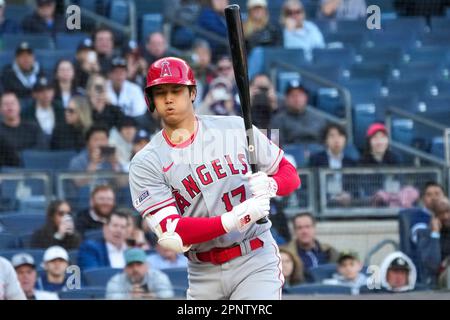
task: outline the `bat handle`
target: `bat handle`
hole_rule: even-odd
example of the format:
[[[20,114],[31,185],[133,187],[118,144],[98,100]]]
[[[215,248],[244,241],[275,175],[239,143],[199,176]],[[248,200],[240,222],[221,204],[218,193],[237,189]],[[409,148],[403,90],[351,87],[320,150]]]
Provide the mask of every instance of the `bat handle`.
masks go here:
[[[268,222],[268,219],[265,217],[260,219],[255,223],[258,224],[264,224]],[[252,172],[255,173],[258,171],[257,168],[256,164],[254,163],[252,163],[250,164]]]

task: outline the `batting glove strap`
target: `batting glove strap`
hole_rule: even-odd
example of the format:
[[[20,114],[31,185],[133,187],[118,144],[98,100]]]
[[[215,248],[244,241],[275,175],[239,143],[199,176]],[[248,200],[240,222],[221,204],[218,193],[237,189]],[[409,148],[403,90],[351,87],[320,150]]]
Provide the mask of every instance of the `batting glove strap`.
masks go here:
[[[230,211],[225,213],[221,216],[222,224],[224,228],[227,233],[234,231],[244,232],[253,224],[260,219],[267,216],[269,214],[270,206],[270,198],[266,196],[261,196],[257,198],[251,198],[236,206]]]

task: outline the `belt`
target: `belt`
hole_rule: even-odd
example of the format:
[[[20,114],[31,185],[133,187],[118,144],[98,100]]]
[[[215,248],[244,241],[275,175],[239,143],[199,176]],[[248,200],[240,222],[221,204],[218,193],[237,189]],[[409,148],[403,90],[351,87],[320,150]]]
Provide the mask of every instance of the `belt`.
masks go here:
[[[200,253],[192,252],[191,254],[195,255],[196,258],[201,262],[208,262],[213,264],[218,265],[225,263],[231,260],[244,255],[249,252],[242,252],[241,245],[237,245],[232,247],[224,248],[214,248],[209,251],[205,252],[198,252]],[[249,251],[253,251],[259,248],[263,247],[264,242],[257,238],[256,238],[249,241],[248,242],[250,249]]]

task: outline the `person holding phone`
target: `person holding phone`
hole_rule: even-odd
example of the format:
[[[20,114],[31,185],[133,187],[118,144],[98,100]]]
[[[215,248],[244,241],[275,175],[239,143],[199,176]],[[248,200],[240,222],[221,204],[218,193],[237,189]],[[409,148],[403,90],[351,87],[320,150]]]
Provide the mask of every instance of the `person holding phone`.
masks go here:
[[[45,225],[41,228],[33,233],[31,241],[31,247],[36,248],[46,248],[57,245],[69,250],[78,248],[81,241],[81,237],[75,227],[71,210],[69,203],[63,200],[55,200],[50,203],[47,209],[47,219]]]

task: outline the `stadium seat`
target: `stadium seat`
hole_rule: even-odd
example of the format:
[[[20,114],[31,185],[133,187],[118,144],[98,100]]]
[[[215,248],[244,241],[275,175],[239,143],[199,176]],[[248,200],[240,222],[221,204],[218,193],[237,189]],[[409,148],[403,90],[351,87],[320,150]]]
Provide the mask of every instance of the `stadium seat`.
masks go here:
[[[355,62],[355,54],[353,48],[338,48],[334,49],[313,49],[313,57],[314,63],[319,64],[336,64],[342,66],[349,66]]]
[[[0,51],[0,71],[6,66],[13,63],[15,57],[14,52],[13,50],[10,50],[6,51]]]
[[[366,78],[373,79],[377,79],[381,80],[383,84],[390,78],[391,72],[391,65],[386,61],[382,63],[372,62],[366,62],[355,64],[350,68],[349,73],[349,79],[362,79]]]
[[[345,286],[335,285],[313,284],[305,284],[287,288],[286,290],[288,294],[311,295],[331,294],[336,295],[351,295],[352,291],[351,287]]]
[[[3,34],[3,50],[15,50],[20,43],[25,41],[29,43],[30,47],[34,49],[34,50],[39,49],[48,49],[46,50],[54,49],[54,44],[52,39],[50,35],[36,34],[22,34],[18,37],[17,34]]]
[[[365,48],[360,50],[359,54],[361,57],[361,62],[365,64],[368,63],[375,63],[382,64],[397,65],[403,62],[404,58],[404,52],[401,47],[395,46],[397,47],[385,47]]]
[[[324,145],[311,143],[312,144],[297,143],[293,144],[287,144],[283,146],[284,153],[291,155],[295,159],[297,167],[304,167],[308,165],[310,155],[324,150]]]
[[[432,33],[428,33],[421,36],[419,41],[420,41],[421,46],[441,46],[450,42],[450,33],[446,30],[440,30],[438,31],[433,31]]]
[[[340,118],[345,118],[345,112],[343,99],[336,88],[322,87],[317,90],[316,99],[316,107],[321,110]]]
[[[437,16],[434,16],[430,17],[431,28],[432,32],[438,31],[443,31],[448,33],[448,30],[450,30],[450,18],[446,17]]]
[[[28,214],[21,213],[17,214],[4,214],[0,215],[0,222],[4,227],[5,230],[13,234],[20,234],[31,233],[39,228],[45,224],[46,216],[43,214]]]
[[[432,62],[431,60],[428,62],[417,62],[417,61],[402,65],[392,70],[391,79],[400,79],[404,80],[406,79],[411,80],[423,78],[427,78],[431,81],[437,80],[443,77],[443,70],[442,63],[436,62]]]
[[[376,79],[371,79],[365,78],[367,79],[355,79],[347,80],[341,84],[346,87],[350,92],[352,101],[353,104],[364,103],[368,103],[372,102],[375,98],[380,97],[382,84],[380,80]]]
[[[327,34],[324,34],[325,40],[329,47],[335,47],[352,48],[356,49],[361,47],[362,44],[366,42],[366,34],[362,33],[331,33]]]
[[[17,245],[17,239],[15,235],[8,233],[0,233],[0,249],[8,249],[15,248]]]
[[[148,1],[135,1],[136,11],[138,13],[156,13],[160,14],[164,11],[164,7],[165,5],[164,1],[150,0],[146,0]]]
[[[43,260],[43,256],[45,251],[44,249],[7,249],[3,250],[0,250],[0,256],[1,256],[9,260],[16,254],[21,253],[27,253],[31,255],[34,258],[36,266],[40,266]]]
[[[78,32],[72,32],[70,33],[57,33],[55,36],[55,45],[57,50],[66,50],[70,51],[74,54],[77,48],[81,42],[88,38],[90,38],[90,35],[86,33]]]
[[[94,269],[83,271],[83,277],[85,282],[87,286],[94,287],[106,287],[107,284],[110,279],[115,275],[123,271],[121,270],[123,269],[111,268],[97,268],[95,269]]]
[[[42,170],[67,170],[69,165],[70,161],[77,153],[76,151],[50,151],[28,150],[24,150],[21,155],[24,165],[25,169]]]
[[[43,70],[49,75],[53,75],[55,67],[59,60],[66,59],[72,61],[74,56],[74,52],[67,50],[36,50],[36,58],[40,65]]]
[[[444,140],[442,136],[432,137],[431,144],[430,153],[442,159],[445,159],[445,145]]]
[[[424,62],[433,63],[437,64],[438,62],[444,63],[448,61],[450,52],[449,48],[441,46],[428,46],[426,47],[416,48],[405,55],[405,60],[413,62]]]
[[[429,79],[423,78],[419,79],[415,79],[409,80],[411,79],[401,80],[388,80],[387,85],[389,93],[388,92],[389,96],[393,95],[394,96],[402,95],[403,94],[413,92],[423,97],[432,95],[432,85]]]
[[[33,233],[24,233],[26,234],[22,234],[17,237],[17,244],[18,248],[31,248],[31,242]]]
[[[328,264],[320,265],[309,270],[309,273],[314,283],[322,283],[323,280],[331,278],[336,271],[337,265],[334,263],[330,264]]]
[[[271,68],[276,66],[276,62],[280,62],[294,66],[300,67],[306,64],[304,53],[303,49],[288,49],[276,47],[264,47],[263,49],[264,71],[269,74]]]
[[[368,103],[364,104],[358,104],[353,107],[353,119],[354,127],[353,125],[354,135],[354,143],[359,149],[363,149],[365,145],[365,138],[367,129],[371,124],[377,120],[376,113],[376,106],[372,103]]]
[[[400,48],[404,50],[410,50],[418,45],[418,41],[419,35],[412,33],[392,32],[388,32],[381,30],[373,30],[366,35],[368,39],[365,46],[369,48],[375,47],[376,48]]]
[[[277,92],[281,94],[282,95],[284,95],[289,83],[294,80],[301,82],[301,77],[299,73],[298,72],[284,71],[279,71],[277,74],[277,85],[276,83]]]
[[[6,19],[10,19],[14,21],[18,24],[20,25],[23,20],[25,17],[33,12],[33,7],[28,5],[21,5],[9,3],[6,7],[5,13],[5,17]]]
[[[392,140],[411,146],[413,142],[414,132],[414,122],[410,119],[393,119],[392,122],[392,126],[391,130]]]
[[[398,32],[406,34],[422,34],[428,32],[429,30],[425,17],[400,17],[396,19],[385,19],[382,23],[382,28],[388,32],[394,32],[392,33]]]
[[[187,269],[185,268],[174,268],[170,269],[166,269],[162,270],[169,278],[171,282],[173,288],[176,293],[177,296],[185,296],[185,293],[188,288],[189,284],[188,283],[188,276]]]
[[[78,250],[76,249],[71,249],[73,250],[68,250],[69,258],[71,264],[73,265],[77,265],[78,263]]]
[[[352,33],[359,32],[364,33],[369,31],[367,28],[366,20],[364,19],[361,19],[357,20],[338,20],[336,21],[337,25],[337,32],[342,34],[345,33]]]
[[[115,22],[123,25],[127,25],[129,22],[129,5],[128,1],[122,0],[110,0],[109,13],[109,18]]]
[[[142,43],[145,43],[148,36],[150,34],[157,31],[162,31],[163,19],[162,15],[157,13],[147,13],[149,14],[144,14],[141,18],[141,29],[140,38]]]
[[[85,287],[85,288],[62,291],[58,293],[60,299],[63,300],[92,300],[98,299],[96,300],[104,299],[106,295],[106,290],[105,288],[95,287]]]
[[[450,96],[450,81],[447,80],[447,81],[440,80],[435,83],[438,90],[438,95],[443,96]]]

